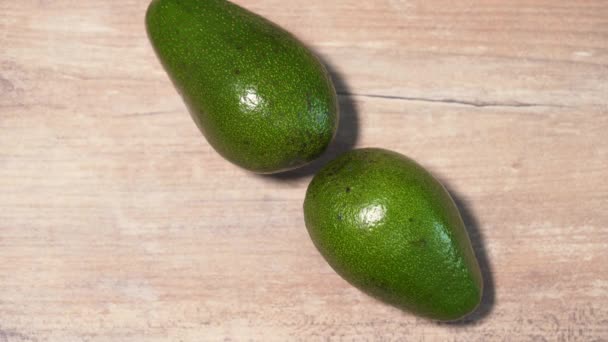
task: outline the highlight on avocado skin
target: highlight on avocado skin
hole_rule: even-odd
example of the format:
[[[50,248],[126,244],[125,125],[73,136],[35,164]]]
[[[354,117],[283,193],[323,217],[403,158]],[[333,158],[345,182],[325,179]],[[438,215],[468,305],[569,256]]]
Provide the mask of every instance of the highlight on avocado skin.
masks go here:
[[[329,74],[318,58],[289,33],[265,19],[243,8],[224,0],[152,0],[146,15],[146,25],[149,38],[162,64],[187,105],[194,120],[205,137],[218,153],[233,163],[256,173],[275,173],[300,167],[319,157],[326,149],[335,135],[339,119],[337,96]]]
[[[308,188],[304,205],[305,224],[315,245],[334,270],[353,285],[373,296],[400,308],[431,319],[445,321],[460,319],[475,310],[481,301],[483,284],[480,270],[461,216],[454,202],[446,190],[429,172],[412,160],[395,152],[382,149],[367,148],[347,152],[325,166],[313,179]]]

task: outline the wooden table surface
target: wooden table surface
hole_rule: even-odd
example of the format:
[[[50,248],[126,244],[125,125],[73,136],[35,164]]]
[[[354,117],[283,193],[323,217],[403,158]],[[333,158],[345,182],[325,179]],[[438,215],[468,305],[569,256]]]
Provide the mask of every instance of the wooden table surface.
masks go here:
[[[465,1],[437,0],[241,0],[237,2],[285,27],[311,46],[329,66],[340,94],[342,121],[337,141],[323,161],[354,147],[375,146],[396,150],[419,161],[447,184],[462,210],[485,275],[486,291],[481,309],[462,323],[438,325],[370,299],[337,276],[313,247],[303,223],[302,202],[308,182],[322,162],[295,173],[272,177],[256,176],[233,166],[217,155],[201,136],[150,47],[142,23],[148,0],[75,1],[71,0],[0,0],[0,341],[240,341],[245,340],[522,341],[607,341],[608,333],[608,2],[604,0],[567,1],[563,0]]]

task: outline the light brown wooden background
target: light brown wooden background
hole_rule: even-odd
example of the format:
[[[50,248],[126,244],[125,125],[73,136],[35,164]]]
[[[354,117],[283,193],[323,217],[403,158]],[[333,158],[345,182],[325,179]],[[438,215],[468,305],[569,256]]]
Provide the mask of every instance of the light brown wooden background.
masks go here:
[[[348,285],[331,270],[310,242],[302,218],[302,200],[314,167],[287,176],[263,177],[244,172],[221,159],[200,135],[149,46],[142,21],[148,0],[77,1],[73,0],[1,0],[0,5],[0,341],[176,341],[241,340],[576,341],[605,341],[608,337],[608,1],[598,0],[459,1],[439,0],[241,0],[237,2],[277,22],[309,44],[330,66],[341,96],[343,124],[330,156],[353,147],[376,146],[392,149],[413,157],[443,180],[461,205],[485,273],[487,290],[481,310],[461,324],[435,324],[377,302]]]

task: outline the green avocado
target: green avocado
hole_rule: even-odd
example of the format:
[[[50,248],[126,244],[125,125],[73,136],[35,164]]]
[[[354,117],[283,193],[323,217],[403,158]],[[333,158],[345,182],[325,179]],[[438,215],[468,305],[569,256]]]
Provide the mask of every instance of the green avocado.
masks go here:
[[[308,188],[304,205],[306,227],[315,245],[334,270],[353,285],[373,296],[398,307],[431,319],[445,321],[460,319],[475,310],[481,300],[483,284],[480,270],[460,213],[446,189],[428,172],[415,162],[395,152],[381,149],[368,148],[348,152],[331,162],[315,176]]]
[[[146,24],[148,35],[158,57],[187,105],[194,120],[203,134],[216,151],[232,163],[257,173],[273,173],[294,169],[310,162],[322,154],[334,137],[338,123],[338,103],[335,90],[328,72],[317,57],[292,35],[269,21],[243,8],[224,0],[153,0],[147,9]]]

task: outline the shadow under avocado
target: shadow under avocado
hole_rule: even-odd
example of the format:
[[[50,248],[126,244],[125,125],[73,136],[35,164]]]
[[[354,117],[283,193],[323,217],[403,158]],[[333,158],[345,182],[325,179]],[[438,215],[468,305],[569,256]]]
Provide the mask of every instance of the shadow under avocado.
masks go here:
[[[485,318],[492,312],[495,302],[495,295],[494,278],[485,247],[484,238],[477,220],[472,213],[469,203],[465,200],[456,192],[443,183],[453,199],[459,210],[470,238],[473,248],[479,264],[483,279],[483,291],[481,303],[473,313],[460,320],[449,322],[439,322],[440,325],[455,326],[465,326],[477,324]]]
[[[352,97],[348,95],[339,95],[342,94],[351,94],[350,90],[343,78],[344,77],[323,58],[319,56],[319,58],[324,65],[331,76],[338,96],[339,104],[339,122],[335,138],[327,149],[320,157],[308,164],[297,169],[276,174],[262,175],[264,177],[279,180],[292,180],[314,175],[326,164],[340,155],[355,148],[359,133],[359,123],[356,103]]]

